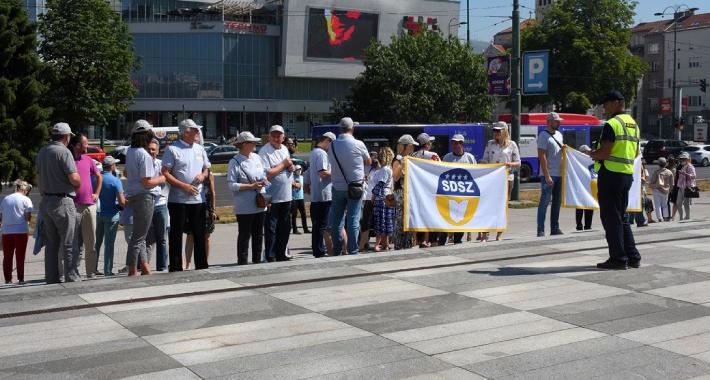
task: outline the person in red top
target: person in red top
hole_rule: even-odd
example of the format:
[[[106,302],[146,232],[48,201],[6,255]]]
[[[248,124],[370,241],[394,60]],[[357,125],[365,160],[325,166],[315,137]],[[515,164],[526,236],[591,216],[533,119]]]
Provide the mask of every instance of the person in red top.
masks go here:
[[[87,155],[88,141],[85,135],[78,133],[70,139],[69,147],[74,157],[77,171],[81,179],[81,186],[77,189],[74,201],[76,208],[76,225],[73,251],[76,257],[80,257],[83,250],[86,254],[85,259],[86,277],[91,278],[102,274],[97,270],[98,258],[96,253],[95,244],[96,216],[97,212],[96,205],[102,186],[103,179],[93,160]],[[92,175],[96,184],[92,184]]]

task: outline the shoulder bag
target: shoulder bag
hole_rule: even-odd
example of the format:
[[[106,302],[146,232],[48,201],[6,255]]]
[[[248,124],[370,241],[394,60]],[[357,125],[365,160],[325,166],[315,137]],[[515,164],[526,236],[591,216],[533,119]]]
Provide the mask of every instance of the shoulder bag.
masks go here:
[[[272,194],[263,193],[255,189],[256,194],[255,201],[257,208],[266,208],[271,206],[272,200]],[[247,179],[250,183],[255,183],[256,181],[250,178],[246,171],[242,166],[242,163],[245,161],[239,162],[236,158],[232,158],[238,163],[240,169],[244,174]]]
[[[364,193],[363,185],[363,181],[357,182],[352,182],[348,181],[347,177],[340,163],[337,155],[335,149],[335,142],[333,142],[330,147],[333,151],[333,153],[339,168],[343,176],[348,184],[348,197],[354,200],[361,199]]]

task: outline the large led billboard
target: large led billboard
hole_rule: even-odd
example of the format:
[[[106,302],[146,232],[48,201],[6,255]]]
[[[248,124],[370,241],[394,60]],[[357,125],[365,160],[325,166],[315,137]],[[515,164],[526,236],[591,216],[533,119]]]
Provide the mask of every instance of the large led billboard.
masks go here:
[[[308,8],[308,13],[306,47],[306,58],[352,60],[362,60],[364,56],[364,50],[369,44],[372,38],[377,38],[378,24],[378,15],[373,13],[367,13],[356,10],[347,10],[323,8]]]

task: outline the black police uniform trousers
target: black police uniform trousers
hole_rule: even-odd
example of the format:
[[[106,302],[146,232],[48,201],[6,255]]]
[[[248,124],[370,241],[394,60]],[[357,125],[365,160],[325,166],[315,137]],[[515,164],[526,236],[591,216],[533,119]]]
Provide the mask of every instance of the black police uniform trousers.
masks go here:
[[[639,261],[641,257],[636,247],[630,224],[629,216],[626,210],[628,202],[628,194],[633,181],[633,175],[613,172],[602,167],[598,174],[598,199],[600,207],[600,215],[609,248],[610,260],[619,263],[626,263],[630,261]]]

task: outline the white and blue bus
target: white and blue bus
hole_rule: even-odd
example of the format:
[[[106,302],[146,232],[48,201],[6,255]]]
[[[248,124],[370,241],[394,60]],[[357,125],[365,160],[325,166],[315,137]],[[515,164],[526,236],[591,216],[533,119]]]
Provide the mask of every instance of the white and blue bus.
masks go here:
[[[451,150],[450,139],[454,134],[462,134],[465,138],[464,147],[466,151],[472,153],[479,161],[483,155],[486,144],[492,137],[492,131],[488,123],[472,123],[470,124],[428,124],[414,125],[382,124],[361,124],[355,128],[355,137],[363,141],[369,150],[377,150],[381,147],[386,146],[395,147],[400,136],[404,134],[411,134],[414,138],[421,133],[426,133],[436,138],[431,149],[442,157]],[[546,113],[521,114],[521,129],[519,146],[522,162],[520,176],[521,180],[526,181],[539,176],[539,163],[537,153],[537,136],[546,126]],[[565,144],[575,148],[585,144],[591,146],[601,136],[602,122],[594,116],[571,114],[559,114],[564,120],[560,128]],[[338,125],[320,125],[313,127],[313,142],[317,140],[323,133],[330,132],[338,134]],[[501,115],[500,120],[510,123],[511,115]]]

